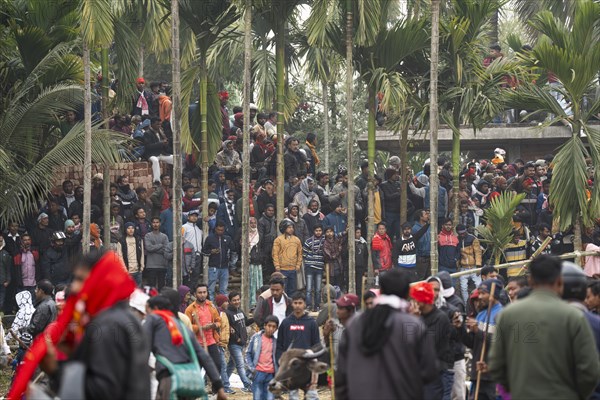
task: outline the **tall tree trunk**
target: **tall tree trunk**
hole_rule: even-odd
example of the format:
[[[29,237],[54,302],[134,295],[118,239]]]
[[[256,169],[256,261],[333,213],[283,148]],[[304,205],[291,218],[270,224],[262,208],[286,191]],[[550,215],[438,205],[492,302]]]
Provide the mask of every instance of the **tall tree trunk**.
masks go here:
[[[459,211],[460,207],[459,202],[459,191],[460,169],[461,158],[460,155],[460,109],[458,105],[455,105],[453,112],[453,122],[455,127],[452,134],[452,172],[453,179],[452,196],[453,202],[452,206],[453,218],[453,225],[456,227],[459,221]]]
[[[144,76],[144,64],[145,50],[145,46],[142,44],[140,44],[138,56],[138,74],[139,78]]]
[[[278,115],[277,122],[277,185],[276,189],[277,201],[277,211],[276,218],[278,223],[284,219],[284,188],[285,178],[284,159],[283,155],[284,149],[283,137],[284,129],[284,107],[285,85],[285,22],[282,20],[277,22],[276,43],[276,71],[277,93],[277,111]]]
[[[331,114],[331,119],[332,125],[335,129],[337,126],[337,110],[336,91],[335,82],[334,84],[333,82],[329,84],[329,92],[331,96],[330,102]],[[327,170],[328,174],[331,170]]]
[[[574,230],[574,240],[573,238],[574,251],[582,251],[583,249],[582,238],[582,231],[581,218],[582,217],[578,216],[575,221]],[[581,266],[582,260],[581,256],[577,256],[575,260],[576,264]]]
[[[111,224],[111,215],[110,211],[111,207],[110,188],[111,181],[110,178],[110,165],[105,163],[103,171],[103,219],[104,223],[103,240],[105,246],[109,246],[111,242],[110,228]],[[109,130],[109,125],[108,120],[110,116],[108,108],[109,84],[109,51],[108,47],[103,47],[101,50],[101,62],[102,76],[101,89],[102,97],[101,101],[102,113],[102,117],[104,121],[104,128]]]
[[[92,165],[91,152],[92,134],[91,111],[91,93],[90,70],[90,52],[87,44],[84,39],[83,48],[84,87],[84,126],[85,130],[84,143],[84,156],[83,181],[84,191],[82,224],[83,234],[82,241],[84,254],[89,253],[90,237],[91,207],[91,179]]]
[[[400,158],[401,162],[400,181],[400,221],[407,221],[408,219],[407,211],[408,189],[407,174],[406,172],[408,168],[408,135],[410,127],[410,123],[406,123],[403,127],[401,131],[400,140]]]
[[[249,219],[250,215],[250,181],[251,177],[250,164],[250,114],[251,80],[252,35],[252,0],[245,0],[244,23],[244,66],[243,111],[244,117],[242,166],[243,176],[242,215],[242,252],[241,257],[242,273],[242,284],[241,291],[242,307],[245,311],[250,309],[250,296],[253,295],[250,291],[249,277],[250,267]]]
[[[208,223],[205,219],[208,214],[208,171],[209,167],[208,152],[208,127],[207,123],[208,79],[208,74],[206,60],[206,54],[202,54],[200,58],[200,102],[201,124],[201,165],[202,179],[201,183],[202,201],[203,234],[207,237],[209,229]],[[203,268],[203,282],[208,284],[208,276],[207,257],[204,257]]]
[[[433,276],[437,273],[438,267],[438,253],[437,242],[438,229],[437,225],[438,211],[438,200],[439,180],[437,170],[438,148],[438,127],[439,123],[438,102],[438,74],[439,52],[439,28],[440,0],[431,0],[431,7],[432,28],[431,37],[431,50],[430,63],[431,67],[430,76],[430,177],[430,200],[431,222],[430,230],[431,244],[430,258]]]
[[[492,45],[494,44],[498,44],[499,40],[499,16],[500,12],[499,8],[496,8],[494,12],[492,14],[490,22],[490,41]]]
[[[171,15],[172,55],[172,114],[170,123],[172,132],[173,144],[173,194],[172,199],[173,221],[173,258],[172,262],[173,276],[172,287],[177,289],[182,281],[182,274],[181,270],[182,262],[182,254],[183,248],[181,231],[182,221],[182,204],[180,199],[182,180],[181,122],[181,77],[180,60],[179,7],[178,0],[171,0]]]
[[[329,146],[330,142],[329,135],[329,107],[328,88],[328,84],[324,81],[322,81],[322,97],[324,114],[323,122],[324,148],[324,170],[328,172],[330,165],[330,157]]]
[[[369,109],[368,124],[368,147],[367,151],[368,165],[368,181],[367,188],[368,197],[367,201],[368,207],[367,230],[368,254],[368,286],[372,285],[374,276],[373,265],[371,255],[371,243],[373,238],[375,221],[374,216],[374,188],[375,184],[374,180],[375,166],[374,167],[376,152],[376,97],[375,88],[371,85],[369,85],[368,92],[368,105]]]
[[[346,72],[347,120],[347,154],[348,176],[348,187],[347,198],[348,206],[347,210],[348,224],[348,250],[349,292],[355,293],[355,240],[354,236],[355,222],[355,203],[354,180],[354,166],[353,157],[354,143],[353,120],[353,23],[352,0],[346,0],[347,7],[346,36]]]

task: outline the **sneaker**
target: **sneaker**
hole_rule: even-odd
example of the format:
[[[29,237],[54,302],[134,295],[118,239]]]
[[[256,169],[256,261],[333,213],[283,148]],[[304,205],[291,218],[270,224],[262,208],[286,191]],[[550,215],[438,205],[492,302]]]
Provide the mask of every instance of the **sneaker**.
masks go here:
[[[247,387],[245,387],[241,389],[241,392],[248,393],[252,393],[252,389]]]
[[[224,391],[227,394],[235,394],[236,392],[230,388],[225,388]]]

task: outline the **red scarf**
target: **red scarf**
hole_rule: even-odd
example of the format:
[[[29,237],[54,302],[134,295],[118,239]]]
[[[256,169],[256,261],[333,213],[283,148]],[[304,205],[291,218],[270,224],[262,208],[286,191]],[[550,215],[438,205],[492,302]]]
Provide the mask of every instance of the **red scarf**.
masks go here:
[[[93,267],[80,292],[68,298],[64,308],[55,322],[47,327],[42,334],[38,335],[24,357],[24,362],[17,369],[15,378],[6,399],[20,399],[25,391],[30,380],[39,364],[46,354],[47,350],[45,338],[47,335],[55,346],[59,342],[66,332],[73,343],[77,343],[83,335],[86,326],[92,318],[120,301],[127,300],[136,287],[135,283],[127,272],[123,263],[115,252],[106,253]]]
[[[176,324],[174,320],[174,316],[171,311],[163,310],[155,310],[152,312],[164,320],[171,336],[172,345],[179,346],[183,343],[183,337]]]

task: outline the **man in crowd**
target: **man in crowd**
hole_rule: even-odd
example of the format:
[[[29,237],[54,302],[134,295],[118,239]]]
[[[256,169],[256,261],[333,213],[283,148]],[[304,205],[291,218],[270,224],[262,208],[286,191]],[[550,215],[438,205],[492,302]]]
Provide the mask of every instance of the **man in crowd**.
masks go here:
[[[229,277],[229,267],[232,248],[232,238],[225,234],[225,225],[222,221],[218,221],[216,225],[214,234],[210,234],[207,238],[202,249],[202,254],[209,257],[208,264],[208,285],[210,298],[214,298],[215,291],[215,287],[218,281],[220,294],[227,294],[227,290]]]
[[[420,237],[420,238],[417,242],[417,271],[419,279],[422,280],[431,274],[431,263],[430,258],[431,242],[430,229],[428,226],[426,233]],[[415,213],[418,220],[413,224],[412,231],[413,235],[417,233],[421,228],[430,222],[430,212],[428,208],[419,210]]]
[[[221,319],[218,311],[211,301],[207,300],[208,294],[208,288],[206,284],[200,283],[195,290],[195,295],[196,301],[186,308],[185,313],[192,322],[192,329],[196,336],[198,341],[210,355],[219,372],[221,369],[221,359],[217,344],[219,340],[219,330],[221,326]]]
[[[299,271],[302,265],[302,245],[298,237],[294,235],[294,229],[293,222],[288,219],[284,219],[280,224],[279,228],[281,235],[276,238],[273,244],[272,253],[273,260],[276,271],[280,271],[285,277],[287,281],[285,289],[289,293],[295,293],[297,286],[297,271]]]
[[[53,234],[51,242],[51,246],[42,257],[41,264],[42,276],[51,281],[53,285],[68,284],[71,274],[71,266],[67,251],[64,247],[66,236],[62,231],[58,231]]]
[[[473,235],[468,232],[466,226],[458,224],[456,228],[459,240],[458,246],[460,250],[460,270],[464,270],[476,268],[480,268],[482,264],[482,252],[479,240]],[[468,300],[468,282],[470,278],[477,287],[481,282],[481,278],[475,273],[460,276],[460,286],[463,300],[466,304]]]
[[[184,273],[184,283],[193,285],[197,283],[199,277],[201,266],[202,257],[201,257],[203,238],[203,232],[197,225],[197,223],[200,212],[196,209],[189,212],[187,221],[183,226],[183,236],[186,242],[190,243],[195,254],[196,263],[189,276],[185,270]]]
[[[303,153],[300,152],[299,147],[299,143],[298,139],[294,137],[289,137],[286,142],[286,151],[284,155],[285,171],[285,178],[287,182],[291,177],[296,177],[301,175],[306,176],[308,164],[307,160]]]
[[[31,246],[37,250],[41,255],[51,246],[51,238],[53,231],[48,227],[49,223],[49,216],[45,213],[40,213],[37,219],[37,224],[31,232]]]
[[[13,258],[6,249],[4,237],[0,235],[0,310],[3,310],[5,297],[7,289],[11,282],[11,279],[13,267]]]
[[[144,247],[146,254],[145,260],[146,264],[144,271],[145,279],[146,283],[152,287],[156,287],[159,291],[165,284],[165,278],[168,266],[168,262],[165,256],[169,245],[169,241],[166,234],[160,232],[160,218],[153,216],[151,224],[153,230],[144,237]]]
[[[265,324],[268,316],[275,316],[282,321],[289,315],[292,313],[292,300],[284,293],[284,282],[283,278],[272,277],[269,283],[269,295],[264,297],[262,293],[258,300],[254,315],[254,319],[257,325],[260,326]],[[277,339],[277,332],[275,332],[275,336]],[[277,272],[273,274],[274,276]]]
[[[429,223],[426,223],[418,232],[413,235],[411,233],[411,228],[410,224],[405,222],[402,226],[402,235],[395,241],[392,253],[392,261],[394,267],[404,269],[409,274],[412,282],[419,280],[418,273],[416,269],[416,242],[429,230]]]
[[[385,213],[384,217],[387,224],[388,231],[391,237],[396,239],[400,234],[400,188],[399,175],[398,171],[392,168],[388,168],[385,172],[384,176],[385,180],[380,186],[381,193],[383,198],[383,203],[385,207],[384,211]]]
[[[33,338],[42,333],[49,324],[57,318],[57,308],[52,296],[53,296],[54,287],[50,281],[44,279],[38,282],[35,292],[35,311],[32,316],[27,331]]]
[[[226,312],[230,328],[229,347],[230,358],[227,367],[227,375],[231,376],[235,367],[244,386],[241,390],[247,393],[252,392],[251,383],[246,374],[246,370],[243,351],[247,341],[247,326],[253,324],[254,320],[247,317],[241,308],[241,294],[235,291],[231,291],[228,296],[229,300],[229,305]]]
[[[598,383],[600,367],[596,345],[590,326],[583,313],[561,300],[560,295],[563,291],[560,260],[551,256],[543,255],[533,260],[529,267],[530,275],[529,279],[533,290],[529,296],[513,304],[501,313],[497,323],[498,339],[493,342],[487,367],[494,380],[500,383],[516,399],[535,398],[586,399],[591,394]],[[531,338],[519,336],[514,326],[531,327]],[[480,368],[487,368],[484,364]]]
[[[14,258],[15,276],[15,282],[19,290],[28,290],[33,296],[35,291],[36,283],[36,277],[39,277],[38,264],[40,259],[38,251],[31,248],[31,237],[28,233],[21,236],[21,249]]]

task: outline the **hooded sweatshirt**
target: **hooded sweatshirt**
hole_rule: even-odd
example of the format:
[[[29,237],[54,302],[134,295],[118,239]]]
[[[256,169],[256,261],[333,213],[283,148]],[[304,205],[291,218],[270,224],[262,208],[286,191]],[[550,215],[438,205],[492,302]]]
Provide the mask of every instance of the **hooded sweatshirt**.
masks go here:
[[[230,330],[229,345],[235,344],[233,345],[245,346],[247,341],[247,326],[254,323],[254,319],[248,318],[245,314],[240,308],[236,308],[230,304],[228,308],[225,312],[227,316],[229,322]]]
[[[282,234],[275,239],[272,249],[272,255],[275,268],[288,271],[295,270],[299,270],[302,264],[302,245],[299,238],[294,235],[289,236],[285,234]]]
[[[394,245],[392,258],[395,266],[402,268],[412,268],[416,267],[416,243],[427,231],[430,223],[426,223],[419,231],[413,235],[411,235],[407,238],[400,236]]]
[[[310,317],[306,312],[298,319],[293,313],[282,321],[278,329],[277,348],[277,359],[280,359],[282,354],[289,348],[293,348],[308,349],[320,342],[319,332],[317,324],[314,318]]]
[[[438,235],[439,267],[452,272],[455,272],[457,268],[457,262],[460,258],[460,249],[458,246],[458,237],[453,232],[442,229],[442,231]]]

